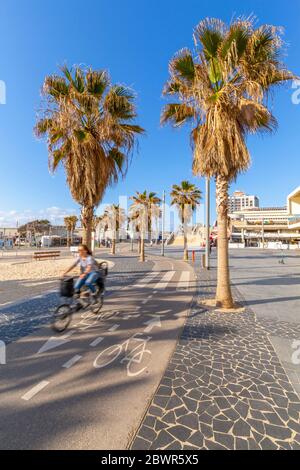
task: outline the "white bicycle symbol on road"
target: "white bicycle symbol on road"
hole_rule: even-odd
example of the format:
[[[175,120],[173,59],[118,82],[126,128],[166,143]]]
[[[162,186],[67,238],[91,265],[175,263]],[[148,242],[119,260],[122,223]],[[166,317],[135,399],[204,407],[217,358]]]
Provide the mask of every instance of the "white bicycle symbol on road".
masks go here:
[[[148,342],[153,338],[149,336],[143,336],[143,333],[137,333],[122,343],[110,346],[99,353],[94,362],[94,368],[101,369],[115,362],[123,352],[128,353],[120,360],[120,364],[126,364],[127,374],[130,377],[134,377],[140,375],[146,370],[152,354],[150,350],[147,347]],[[141,368],[141,364],[146,366]],[[131,349],[129,348],[135,346]]]

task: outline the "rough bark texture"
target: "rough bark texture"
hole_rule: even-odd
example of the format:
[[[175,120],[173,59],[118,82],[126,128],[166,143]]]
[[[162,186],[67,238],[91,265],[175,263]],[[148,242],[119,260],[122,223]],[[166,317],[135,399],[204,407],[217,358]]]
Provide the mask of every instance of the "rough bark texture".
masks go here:
[[[188,261],[188,255],[187,240],[186,229],[184,229],[184,261]]]
[[[217,288],[216,297],[217,306],[224,308],[233,308],[233,301],[230,284],[229,265],[228,240],[228,193],[229,183],[227,178],[218,175],[216,183],[217,214],[218,216],[218,236],[217,240],[218,256]]]
[[[184,261],[188,261],[188,257],[187,240],[187,229],[185,219],[184,209],[184,205],[183,204],[181,211],[182,209],[181,221],[183,230],[184,244],[184,252],[183,259]]]
[[[83,238],[83,244],[87,245],[89,249],[91,249],[92,239],[93,218],[94,216],[94,207],[88,206],[84,206],[82,209],[81,213],[81,217],[82,225],[84,229]]]
[[[141,240],[139,237],[138,242],[138,253],[140,256],[141,252]]]
[[[145,261],[145,250],[144,241],[144,237],[142,236],[140,243],[140,261],[143,262]]]
[[[112,245],[111,254],[114,255],[115,255],[116,251],[116,237],[114,234],[114,239],[112,241]]]

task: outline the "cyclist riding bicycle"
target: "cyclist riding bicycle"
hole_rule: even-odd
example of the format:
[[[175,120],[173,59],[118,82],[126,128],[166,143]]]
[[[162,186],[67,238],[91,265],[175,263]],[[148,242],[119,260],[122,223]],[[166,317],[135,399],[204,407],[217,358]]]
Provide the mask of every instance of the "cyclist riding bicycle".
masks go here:
[[[96,289],[96,285],[98,280],[101,275],[98,264],[94,257],[93,258],[92,253],[86,245],[80,245],[78,251],[79,256],[77,260],[70,267],[64,274],[65,276],[76,267],[79,265],[80,269],[80,275],[74,286],[75,294],[78,297],[83,286],[85,286],[90,290],[93,297],[95,298],[97,292]]]

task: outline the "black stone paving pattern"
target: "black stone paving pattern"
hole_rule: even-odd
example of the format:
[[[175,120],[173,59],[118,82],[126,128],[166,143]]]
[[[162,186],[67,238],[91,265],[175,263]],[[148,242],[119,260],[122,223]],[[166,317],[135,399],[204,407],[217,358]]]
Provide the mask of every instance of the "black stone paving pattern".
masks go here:
[[[204,449],[243,450],[300,449],[300,401],[283,368],[268,337],[271,334],[288,336],[294,325],[264,321],[258,322],[253,312],[247,307],[244,314],[230,314],[218,313],[201,305],[201,299],[211,297],[214,291],[215,271],[205,272],[198,272],[198,298],[195,298],[193,309],[162,380],[143,421],[131,445],[131,449],[166,449],[175,450]],[[240,293],[235,289],[235,298],[243,303]]]

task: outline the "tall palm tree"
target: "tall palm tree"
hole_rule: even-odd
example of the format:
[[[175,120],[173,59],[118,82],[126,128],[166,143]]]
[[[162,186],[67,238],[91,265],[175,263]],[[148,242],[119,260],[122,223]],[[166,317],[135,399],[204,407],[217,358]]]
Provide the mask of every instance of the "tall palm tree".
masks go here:
[[[71,245],[71,236],[72,226],[72,222],[70,218],[70,216],[68,216],[64,218],[64,222],[67,232],[67,246],[70,247]]]
[[[130,209],[131,218],[136,219],[139,228],[140,236],[140,261],[145,262],[145,234],[151,229],[152,217],[156,214],[159,209],[159,205],[161,201],[157,196],[155,192],[149,192],[148,194],[146,190],[142,193],[136,192],[136,195],[131,197],[133,203]]]
[[[246,142],[246,135],[260,131],[273,131],[276,127],[276,121],[268,106],[268,95],[276,86],[295,78],[280,60],[282,41],[279,28],[271,26],[255,27],[254,18],[242,18],[234,21],[228,26],[218,19],[206,19],[200,22],[194,32],[195,54],[187,49],[180,50],[170,63],[170,79],[164,90],[166,95],[175,97],[176,101],[166,105],[162,114],[162,123],[169,122],[175,126],[180,126],[189,121],[194,122],[191,137],[194,154],[193,170],[195,174],[216,178],[216,197],[218,220],[218,277],[216,297],[217,305],[226,308],[234,307],[230,285],[227,226],[228,216],[228,196],[229,186],[239,173],[247,170],[250,164],[250,157]]]
[[[95,232],[96,232],[97,229],[101,221],[101,216],[94,215],[92,223],[92,231]]]
[[[181,223],[183,229],[184,239],[184,260],[187,261],[188,260],[187,237],[187,224],[190,220],[194,211],[200,203],[201,197],[201,191],[193,184],[187,181],[182,181],[180,185],[173,185],[171,195],[171,205],[175,205],[177,207]]]
[[[74,234],[78,220],[78,217],[75,215],[71,216],[69,216],[70,227],[71,233],[71,245],[73,242]]]
[[[131,206],[129,213],[128,220],[129,224],[131,224],[132,232],[139,235],[138,238],[138,251],[139,255],[141,254],[140,225],[140,212],[138,208],[134,206]]]
[[[122,208],[118,205],[113,204],[107,208],[105,212],[112,234],[112,241],[111,254],[115,256],[116,250],[116,241],[118,237],[119,231],[122,226],[126,220],[125,212],[123,208]]]
[[[107,214],[106,211],[103,214],[98,217],[99,222],[98,223],[99,228],[100,226],[100,230],[102,230],[104,234],[104,239],[106,239],[106,233],[109,227],[109,219]]]
[[[136,116],[133,91],[121,85],[112,85],[108,73],[104,71],[97,71],[76,67],[73,71],[63,66],[61,75],[54,75],[46,77],[42,90],[44,98],[44,108],[34,130],[39,138],[47,136],[50,170],[55,171],[61,162],[65,167],[68,182],[73,198],[81,205],[81,218],[84,229],[84,243],[91,247],[91,236],[94,211],[100,202],[107,187],[112,183],[117,181],[120,175],[124,175],[127,169],[129,156],[135,146],[136,136],[144,132],[143,128],[133,123]]]
[[[96,215],[94,215],[93,218],[91,227],[93,236],[95,241],[96,236],[96,232],[101,222],[101,217]]]

